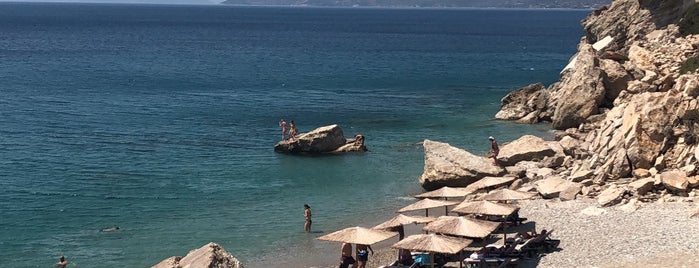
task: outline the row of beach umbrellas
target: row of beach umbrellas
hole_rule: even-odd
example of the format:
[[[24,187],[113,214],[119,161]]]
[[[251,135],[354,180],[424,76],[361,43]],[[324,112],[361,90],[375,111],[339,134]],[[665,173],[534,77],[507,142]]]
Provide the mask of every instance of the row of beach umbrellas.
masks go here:
[[[460,252],[474,241],[469,238],[483,239],[500,227],[500,223],[482,220],[461,216],[441,216],[437,218],[429,217],[427,212],[429,208],[445,207],[459,204],[451,211],[460,214],[495,215],[506,216],[511,214],[518,209],[515,205],[496,203],[490,201],[504,201],[528,199],[536,194],[503,189],[494,191],[482,197],[477,201],[453,201],[429,199],[436,198],[462,197],[474,192],[473,189],[450,187],[445,187],[415,196],[423,199],[398,210],[397,213],[426,209],[425,216],[414,216],[399,214],[391,219],[372,228],[356,227],[347,228],[319,237],[319,240],[331,241],[370,245],[391,238],[398,233],[384,230],[408,224],[426,224],[426,226],[422,229],[433,234],[420,234],[412,235],[392,245],[393,248],[417,251],[429,252],[432,258],[434,253],[443,253],[454,254]],[[502,182],[491,182],[494,184]]]

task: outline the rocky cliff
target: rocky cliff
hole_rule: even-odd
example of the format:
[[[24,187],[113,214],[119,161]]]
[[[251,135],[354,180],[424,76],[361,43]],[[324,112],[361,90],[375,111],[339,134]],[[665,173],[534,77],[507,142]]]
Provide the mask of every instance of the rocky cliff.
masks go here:
[[[516,90],[503,98],[501,111],[497,113],[496,118],[530,123],[549,122],[558,131],[557,140],[565,150],[567,159],[559,166],[553,166],[553,175],[569,180],[577,174],[587,174],[589,179],[581,190],[583,194],[594,196],[606,192],[612,192],[619,197],[625,194],[638,194],[640,187],[644,194],[658,197],[668,193],[680,195],[694,195],[692,188],[697,186],[697,164],[699,157],[698,137],[699,103],[699,75],[696,70],[684,71],[682,65],[699,54],[699,34],[682,34],[678,22],[697,19],[683,17],[687,10],[695,9],[699,0],[654,1],[650,0],[614,0],[610,6],[595,11],[582,21],[585,33],[578,47],[578,51],[561,74],[560,80],[546,88],[541,84],[535,84]],[[647,183],[636,182],[645,179]]]

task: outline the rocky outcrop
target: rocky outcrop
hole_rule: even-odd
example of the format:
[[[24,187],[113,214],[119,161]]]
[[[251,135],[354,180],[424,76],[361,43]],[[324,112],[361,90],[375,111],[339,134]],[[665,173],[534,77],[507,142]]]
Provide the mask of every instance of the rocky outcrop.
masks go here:
[[[578,51],[561,73],[560,80],[546,88],[537,83],[514,91],[503,98],[501,111],[495,117],[499,119],[533,123],[548,122],[557,130],[555,146],[548,142],[548,148],[559,148],[546,161],[530,155],[513,157],[507,148],[516,142],[502,146],[500,156],[508,171],[522,179],[525,187],[536,186],[542,196],[567,199],[580,194],[598,199],[599,205],[610,205],[622,202],[629,196],[642,201],[662,199],[668,194],[695,196],[693,188],[698,187],[697,170],[699,161],[699,72],[680,73],[680,66],[687,58],[699,55],[699,35],[682,36],[676,24],[691,5],[698,4],[699,0],[655,1],[647,0],[614,0],[609,7],[595,11],[583,21],[585,35],[578,47]],[[566,191],[556,187],[564,182],[580,183]],[[535,165],[514,164],[518,161],[535,161]],[[517,161],[503,161],[512,158]]]
[[[533,123],[541,120],[538,116],[543,112],[546,107],[546,103],[548,99],[548,91],[546,91],[544,85],[540,83],[535,83],[512,92],[501,99],[502,107],[500,111],[495,116],[496,119],[507,120],[516,120],[525,123]]]
[[[429,140],[425,140],[423,144],[425,152],[425,162],[423,174],[420,176],[419,181],[426,190],[434,190],[444,186],[457,187],[465,187],[485,177],[491,176],[498,177],[506,173],[505,169],[494,164],[492,159],[474,155],[464,150],[456,148],[446,143],[437,142]]]
[[[365,139],[363,135],[356,135],[354,139],[346,139],[342,129],[337,125],[330,125],[328,126],[320,127],[310,132],[301,134],[293,139],[284,140],[277,143],[274,148],[276,152],[296,154],[307,153],[313,154],[326,153],[366,152],[367,149],[364,143]]]
[[[243,264],[218,244],[212,242],[200,248],[191,251],[184,257],[175,256],[168,258],[150,268],[192,268],[199,267],[222,268],[244,268]]]
[[[546,157],[555,155],[554,151],[542,138],[531,135],[525,135],[518,139],[502,146],[501,145],[500,151],[498,156],[498,160],[508,166],[514,165],[518,162],[526,160],[542,160]]]

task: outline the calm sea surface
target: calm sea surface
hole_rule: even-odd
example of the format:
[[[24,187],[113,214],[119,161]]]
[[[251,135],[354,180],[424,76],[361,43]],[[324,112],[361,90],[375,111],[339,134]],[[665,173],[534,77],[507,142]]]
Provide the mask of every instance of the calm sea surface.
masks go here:
[[[579,22],[589,11],[551,10],[498,10],[264,8],[258,7],[0,3],[0,257],[5,267],[49,267],[65,254],[74,267],[148,267],[172,255],[182,255],[211,241],[219,243],[251,267],[273,267],[282,259],[314,258],[335,264],[335,256],[317,256],[330,248],[334,254],[339,244],[314,240],[317,236],[349,226],[369,226],[394,216],[394,210],[412,202],[410,195],[422,191],[416,179],[422,173],[424,154],[421,143],[425,139],[446,142],[479,155],[488,151],[488,136],[493,135],[503,143],[527,133],[547,135],[548,126],[522,125],[492,120],[507,92],[538,80],[550,85],[575,51],[582,32]],[[276,154],[272,147],[280,138],[278,120],[294,120],[302,133],[328,124],[339,124],[348,136],[364,133],[370,153],[339,156],[305,157]],[[308,203],[313,209],[313,234],[303,233],[303,203]],[[119,232],[99,232],[116,225]]]

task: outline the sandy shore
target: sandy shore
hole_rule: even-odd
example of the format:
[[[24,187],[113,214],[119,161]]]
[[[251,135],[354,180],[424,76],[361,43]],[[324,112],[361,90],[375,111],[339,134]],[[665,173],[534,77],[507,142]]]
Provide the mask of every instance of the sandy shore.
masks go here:
[[[520,201],[521,210],[520,215],[528,218],[527,228],[554,230],[551,237],[561,240],[559,250],[523,260],[519,267],[640,267],[699,267],[699,245],[699,234],[696,230],[699,225],[699,218],[689,218],[690,211],[697,207],[692,198],[676,198],[677,201],[661,203],[637,203],[637,209],[630,209],[630,204],[598,209],[594,200],[578,200],[564,202],[545,200]],[[389,247],[398,239],[393,238],[373,246],[377,254],[370,256],[368,267],[376,267],[389,264],[396,259],[397,251]],[[302,267],[338,267],[332,256],[325,263],[303,263]],[[419,233],[422,225],[406,226],[406,235]],[[448,263],[446,267],[459,267],[458,262]]]

